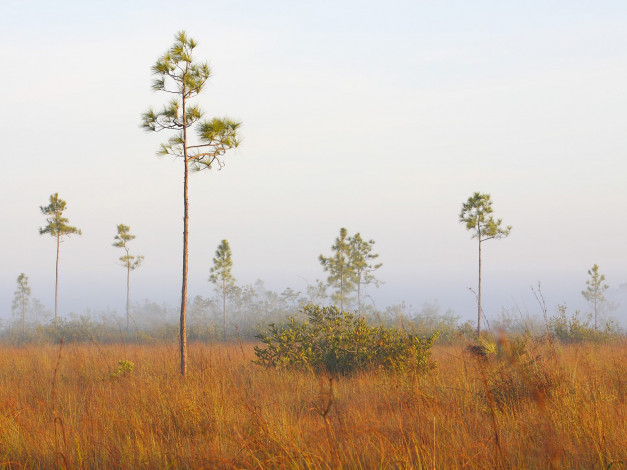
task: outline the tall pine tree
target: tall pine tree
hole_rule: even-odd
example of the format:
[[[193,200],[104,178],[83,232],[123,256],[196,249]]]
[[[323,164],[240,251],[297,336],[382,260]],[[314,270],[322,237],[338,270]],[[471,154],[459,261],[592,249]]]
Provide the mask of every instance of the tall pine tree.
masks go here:
[[[81,230],[75,227],[69,225],[69,220],[62,215],[66,208],[66,202],[58,197],[58,192],[50,196],[50,205],[40,207],[41,212],[46,216],[47,225],[39,230],[40,235],[47,234],[56,239],[56,258],[55,281],[55,298],[54,321],[57,322],[58,314],[58,294],[59,272],[59,259],[60,245],[64,238],[74,234],[78,236],[82,234]]]
[[[172,131],[173,135],[167,142],[161,145],[158,155],[178,157],[183,160],[183,256],[180,319],[180,362],[181,374],[185,376],[187,368],[187,339],[186,322],[189,218],[188,183],[189,171],[200,171],[205,169],[222,168],[224,164],[222,158],[228,150],[238,146],[238,131],[240,123],[227,118],[202,121],[203,113],[199,106],[190,104],[190,100],[200,93],[211,74],[209,66],[206,62],[198,62],[194,60],[193,53],[198,44],[183,31],[176,34],[174,43],[170,49],[158,59],[152,69],[155,78],[152,85],[153,90],[165,92],[172,99],[158,113],[151,109],[142,115],[142,127],[149,132]],[[193,141],[191,133],[193,127],[196,132],[197,139]]]
[[[489,194],[483,194],[476,192],[463,204],[459,217],[459,221],[464,224],[467,230],[472,232],[472,238],[478,239],[478,292],[477,296],[478,312],[477,335],[480,336],[481,330],[482,306],[481,307],[482,295],[482,243],[489,240],[504,238],[509,236],[512,226],[502,227],[502,219],[494,219],[492,215],[493,210],[491,198]]]

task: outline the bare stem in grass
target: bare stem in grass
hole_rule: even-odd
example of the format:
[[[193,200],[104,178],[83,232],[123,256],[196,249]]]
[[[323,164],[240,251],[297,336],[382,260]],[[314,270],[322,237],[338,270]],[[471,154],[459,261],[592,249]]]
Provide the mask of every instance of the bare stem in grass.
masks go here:
[[[341,462],[336,437],[329,419],[329,413],[334,403],[333,382],[333,375],[320,375],[319,380],[320,389],[319,394],[319,402],[314,405],[314,411],[322,417],[324,424],[329,448],[333,455],[338,469],[341,465]],[[324,386],[326,381],[329,386]]]
[[[434,415],[433,418],[433,470],[436,470],[436,419]]]
[[[545,389],[538,382],[533,380],[528,369],[524,368],[519,357],[516,357],[507,338],[503,337],[499,340],[502,349],[506,351],[510,366],[515,369],[524,382],[526,387],[530,390],[533,401],[543,421],[545,439],[544,444],[544,449],[549,459],[550,469],[556,469],[560,468],[560,450],[557,443],[558,439],[547,408],[547,398]],[[555,344],[552,337],[549,332],[549,349],[551,357],[551,361],[557,369]],[[540,372],[544,375],[549,375],[544,365],[540,365],[537,360],[541,355],[536,356],[536,367],[542,367]],[[538,289],[542,297],[540,286],[538,283]],[[545,298],[541,297],[543,302]]]
[[[506,460],[500,439],[498,425],[496,417],[496,409],[494,395],[488,384],[487,378],[485,372],[485,365],[484,360],[478,359],[479,369],[482,381],[485,387],[489,405],[491,422],[493,430],[494,438],[500,460],[500,467],[506,468],[510,465],[506,465]]]
[[[57,425],[61,427],[62,434],[65,448],[67,448],[67,442],[65,430],[63,423],[62,417],[57,414],[56,391],[57,379],[58,371],[61,359],[63,347],[63,339],[60,340],[59,350],[53,373],[53,377],[51,387],[51,392],[52,412],[54,432],[55,454],[56,467],[61,469],[59,457],[62,458],[66,468],[71,468],[64,454],[59,448],[59,435]]]

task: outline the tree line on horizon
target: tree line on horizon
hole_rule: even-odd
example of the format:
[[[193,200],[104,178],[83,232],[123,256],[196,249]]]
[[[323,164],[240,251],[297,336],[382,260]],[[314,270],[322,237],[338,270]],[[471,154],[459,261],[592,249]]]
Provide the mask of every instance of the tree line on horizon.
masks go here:
[[[0,342],[16,344],[50,342],[79,342],[118,343],[122,342],[147,343],[178,341],[178,309],[173,305],[147,299],[130,302],[130,329],[125,329],[126,320],[123,307],[119,310],[108,308],[71,312],[60,317],[56,323],[52,319],[53,312],[29,292],[24,303],[19,301],[19,284],[14,301],[12,319],[0,322]],[[292,316],[297,322],[308,321],[301,311],[304,305],[334,306],[333,289],[323,280],[314,280],[302,289],[287,288],[275,290],[260,280],[249,284],[234,283],[227,291],[227,317],[224,325],[223,303],[219,290],[213,284],[209,292],[190,297],[188,305],[188,340],[198,342],[250,341],[266,330],[270,324],[285,325]],[[482,337],[489,337],[501,331],[513,336],[528,335],[541,338],[547,332],[564,342],[608,339],[621,328],[601,312],[609,312],[609,302],[601,302],[598,329],[594,325],[594,313],[568,312],[566,305],[559,305],[553,313],[542,307],[541,311],[522,309],[516,304],[496,310],[483,318]],[[476,323],[461,317],[451,310],[442,308],[437,301],[414,305],[402,302],[381,306],[372,302],[364,303],[361,317],[374,326],[393,327],[423,337],[439,332],[437,342],[447,344],[458,339],[465,343],[476,341]],[[356,313],[356,300],[353,296],[348,305],[349,312]],[[23,285],[30,290],[28,279],[25,275]],[[24,316],[21,305],[26,307]]]
[[[197,295],[188,307],[193,311],[193,332],[190,336],[195,339],[215,337],[218,328],[216,320],[218,313],[222,318],[221,337],[224,342],[227,338],[227,304],[229,323],[240,333],[249,338],[265,324],[283,321],[306,304],[329,305],[340,306],[340,310],[353,309],[359,315],[379,323],[397,322],[405,329],[404,320],[422,324],[421,331],[429,332],[431,327],[452,331],[459,318],[448,312],[441,316],[413,311],[405,305],[392,306],[381,312],[371,306],[363,306],[364,288],[371,284],[377,287],[382,283],[373,273],[383,265],[376,262],[379,254],[373,252],[375,240],[364,240],[359,232],[351,236],[346,228],[341,228],[331,248],[332,252],[329,256],[319,255],[318,260],[327,276],[326,282],[319,280],[308,286],[304,294],[287,287],[282,293],[268,291],[259,280],[255,285],[238,286],[232,272],[233,264],[232,251],[227,239],[223,239],[217,247],[210,269],[209,282],[214,285],[216,296],[214,300]],[[131,254],[128,243],[134,239],[129,226],[118,224],[113,246],[125,250],[118,263],[126,269],[126,333],[133,322],[135,329],[147,327],[151,323],[148,307],[161,314],[155,315],[159,321],[167,322],[163,308],[147,301],[143,306],[134,304],[135,318],[131,317],[129,274],[140,266],[145,257]],[[492,211],[489,196],[476,193],[462,207],[460,219],[481,243],[491,238],[498,238],[501,220],[490,220]],[[55,306],[57,308],[59,239],[66,230],[70,234],[82,233],[78,228],[70,226],[63,213],[67,205],[56,193],[50,196],[51,205],[41,209],[42,213],[49,215],[47,227],[39,229],[41,234],[54,234],[57,241],[57,260],[55,268]],[[20,273],[11,311],[18,319],[23,338],[25,334],[26,311],[31,310],[38,319],[45,318],[45,309],[37,299],[32,299],[27,275]],[[588,272],[589,278],[586,282],[586,289],[581,293],[593,308],[594,331],[598,331],[598,314],[608,306],[604,293],[609,288],[596,263]],[[512,325],[512,321],[498,320],[496,325]],[[250,314],[259,321],[252,323],[245,318]],[[50,216],[50,206],[54,206],[58,209]],[[52,321],[56,325],[59,318],[55,315]],[[467,331],[467,324],[463,325],[462,329]],[[481,204],[470,204],[478,200]],[[512,227],[506,227],[507,234]],[[480,335],[478,326],[475,331]],[[478,205],[482,210],[476,211]]]

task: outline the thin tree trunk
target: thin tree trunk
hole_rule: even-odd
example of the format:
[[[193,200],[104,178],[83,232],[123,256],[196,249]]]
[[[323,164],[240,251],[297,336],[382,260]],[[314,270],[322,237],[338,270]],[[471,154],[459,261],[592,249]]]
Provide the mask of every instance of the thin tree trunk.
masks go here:
[[[22,299],[22,319],[21,317],[22,323],[22,336],[24,339],[25,335],[25,322],[26,302],[26,296],[24,295]]]
[[[477,336],[480,337],[481,329],[481,280],[482,282],[481,275],[481,235],[479,232],[478,241],[479,239],[478,246],[478,319],[477,332]]]
[[[126,327],[127,333],[129,330],[129,303],[130,281],[130,266],[127,264],[127,286],[126,307]],[[129,263],[128,259],[127,263]]]
[[[226,283],[224,279],[223,280],[223,293],[222,291],[223,297],[223,341],[226,341]]]
[[[357,281],[357,285],[358,305],[358,314],[360,317],[362,313],[361,304],[361,275],[359,275],[359,279]]]
[[[59,260],[60,237],[58,234],[57,237],[57,251],[56,258],[55,281],[55,304],[54,323],[56,324],[57,322],[58,310],[58,282]]]
[[[598,294],[596,286],[595,285],[594,296],[594,306],[595,324],[595,331],[598,331],[597,322],[597,300]]]
[[[343,307],[344,299],[344,277],[343,266],[342,269],[340,276],[340,309],[343,313],[344,309]]]
[[[182,288],[180,318],[180,349],[181,375],[185,377],[187,368],[187,345],[186,322],[187,279],[188,263],[188,221],[189,217],[188,210],[188,164],[187,155],[186,124],[186,112],[185,89],[183,89],[182,98],[183,130],[184,171],[184,206],[183,257],[183,265]]]

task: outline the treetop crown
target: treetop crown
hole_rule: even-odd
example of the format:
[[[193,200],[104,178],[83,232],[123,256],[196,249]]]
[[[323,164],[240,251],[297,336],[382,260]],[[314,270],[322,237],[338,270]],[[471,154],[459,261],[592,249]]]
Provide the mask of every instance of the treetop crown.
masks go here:
[[[491,215],[493,211],[491,198],[489,194],[484,194],[476,192],[463,204],[459,217],[459,222],[465,224],[466,230],[474,231],[472,238],[480,238],[482,241],[495,238],[502,238],[507,237],[510,233],[512,226],[502,227],[502,219],[494,219]]]
[[[82,231],[75,227],[68,225],[69,220],[63,216],[63,213],[66,208],[66,202],[58,197],[58,193],[55,193],[50,196],[50,204],[47,206],[40,206],[40,209],[43,215],[50,216],[46,218],[47,225],[39,230],[40,235],[49,234],[54,237],[68,236],[72,234],[82,235]]]

